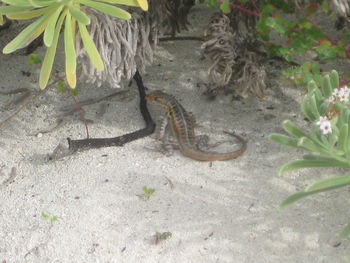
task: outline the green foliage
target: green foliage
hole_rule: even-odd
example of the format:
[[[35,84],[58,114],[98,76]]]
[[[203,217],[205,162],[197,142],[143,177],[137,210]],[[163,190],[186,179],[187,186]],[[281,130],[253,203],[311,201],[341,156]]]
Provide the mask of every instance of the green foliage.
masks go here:
[[[101,58],[87,30],[86,26],[90,24],[90,19],[84,11],[86,7],[96,9],[109,15],[124,19],[128,19],[132,16],[127,12],[113,4],[119,4],[131,6],[139,6],[145,10],[149,9],[148,8],[147,0],[103,0],[99,1],[91,0],[32,0],[28,1],[24,0],[0,0],[7,6],[0,6],[0,15],[2,24],[4,15],[11,19],[36,19],[13,39],[13,40],[4,47],[3,52],[6,54],[11,53],[25,46],[36,38],[43,34],[44,43],[47,49],[42,66],[39,81],[40,88],[45,88],[50,78],[60,32],[64,24],[64,41],[66,60],[66,75],[67,81],[71,88],[75,88],[76,84],[76,58],[75,47],[76,25],[78,25],[78,31],[86,50],[93,65],[99,70],[103,70],[104,66]]]
[[[290,79],[298,85],[302,86],[306,86],[311,80],[314,80],[319,86],[322,77],[320,68],[319,63],[315,62],[308,61],[306,62],[300,66],[294,66],[283,71],[283,75],[288,78]]]
[[[269,136],[270,139],[284,146],[299,148],[310,152],[310,154],[304,155],[302,160],[293,161],[285,164],[280,168],[278,174],[282,175],[287,172],[302,168],[337,167],[350,167],[350,120],[349,97],[350,90],[346,87],[339,87],[339,77],[337,72],[333,70],[331,73],[320,78],[318,86],[312,79],[308,84],[308,92],[301,103],[301,110],[304,115],[311,123],[311,127],[310,132],[305,131],[289,120],[285,120],[282,125],[283,128],[288,135],[274,133]],[[318,193],[331,190],[350,185],[350,176],[335,176],[329,178],[318,180],[303,190],[299,191],[285,199],[280,206],[280,210],[302,198]],[[341,232],[341,238],[350,234],[350,224]],[[324,124],[331,125],[327,129],[321,125]]]
[[[50,220],[52,222],[58,221],[59,218],[56,216],[51,216],[45,213],[43,213],[42,212],[41,217],[46,220]]]
[[[144,198],[147,200],[150,199],[150,198],[153,194],[155,191],[155,189],[151,188],[146,187],[148,186],[144,186],[142,189]]]
[[[171,237],[172,237],[172,233],[170,232],[165,232],[159,233],[161,232],[156,232],[154,236],[155,242],[155,244],[159,244],[158,243],[167,239]]]
[[[28,55],[28,64],[31,65],[37,65],[42,63],[42,61],[41,57],[36,54],[32,53],[33,54]]]
[[[279,175],[296,169],[312,167],[346,167],[350,166],[350,139],[349,141],[350,112],[347,103],[339,101],[333,103],[329,103],[329,99],[334,91],[338,89],[339,79],[336,71],[332,71],[329,75],[322,77],[321,86],[319,89],[314,81],[310,81],[308,87],[308,93],[304,98],[301,104],[301,110],[307,119],[311,120],[311,132],[307,133],[297,126],[292,122],[288,120],[284,121],[282,125],[284,130],[290,135],[288,136],[281,134],[271,134],[270,139],[285,146],[294,147],[306,150],[314,154],[304,156],[304,160],[290,162],[282,166],[279,171]],[[332,132],[329,134],[322,134],[316,122],[320,119],[321,116],[328,116],[332,125]]]

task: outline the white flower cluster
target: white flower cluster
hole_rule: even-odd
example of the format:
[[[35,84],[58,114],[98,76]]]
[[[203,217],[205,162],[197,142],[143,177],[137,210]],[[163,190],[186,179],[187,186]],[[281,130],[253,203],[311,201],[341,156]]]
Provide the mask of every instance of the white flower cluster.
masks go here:
[[[348,102],[349,100],[350,93],[350,89],[346,86],[343,87],[339,89],[335,89],[332,94],[328,100],[330,103],[334,103],[337,99],[338,100],[341,102]]]
[[[319,127],[322,133],[322,134],[326,135],[327,134],[332,133],[332,129],[330,121],[326,116],[320,116],[320,117],[317,123],[316,123]]]

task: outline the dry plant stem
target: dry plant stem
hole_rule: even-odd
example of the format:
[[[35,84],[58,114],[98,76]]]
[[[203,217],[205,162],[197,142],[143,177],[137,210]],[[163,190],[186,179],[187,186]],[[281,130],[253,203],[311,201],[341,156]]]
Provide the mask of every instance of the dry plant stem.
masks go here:
[[[18,108],[15,112],[6,118],[2,121],[0,123],[0,128],[4,126],[4,125],[16,116],[25,108],[29,105],[34,102],[34,100],[46,92],[49,88],[55,84],[60,80],[62,80],[62,78],[60,78],[55,80],[48,85],[47,85],[46,89],[42,90],[41,90],[38,92],[30,99],[25,103]]]
[[[260,14],[254,11],[249,10],[243,7],[232,2],[230,4],[232,7],[237,9],[245,13],[258,17],[260,17]]]
[[[19,88],[14,90],[8,91],[0,91],[0,95],[9,95],[14,94],[23,93],[19,98],[15,99],[7,104],[1,107],[1,108],[5,109],[9,109],[13,106],[18,104],[23,101],[28,97],[29,97],[31,93],[29,89],[27,88]]]
[[[78,101],[79,105],[82,107],[88,105],[94,104],[110,98],[120,95],[126,94],[129,90],[119,90],[117,91],[112,93],[98,98],[92,98],[80,101]],[[75,106],[69,106],[67,107],[63,107],[59,110],[63,112],[64,112],[64,116],[66,116],[75,112]]]
[[[68,93],[72,99],[76,108],[77,111],[79,112],[80,118],[84,125],[86,130],[86,134],[87,138],[91,137],[89,136],[89,132],[87,122],[85,116],[85,114],[81,106],[77,100],[76,99],[74,95],[73,95],[71,90],[69,90]]]
[[[72,140],[69,138],[67,138],[70,152],[74,152],[78,151],[91,149],[96,148],[116,146],[122,146],[126,143],[145,137],[153,133],[155,129],[155,124],[149,112],[147,107],[147,103],[145,99],[146,94],[145,93],[145,88],[141,76],[137,70],[134,76],[139,91],[140,99],[140,109],[142,116],[146,123],[146,127],[144,128],[124,135],[111,138],[93,138],[78,140]]]

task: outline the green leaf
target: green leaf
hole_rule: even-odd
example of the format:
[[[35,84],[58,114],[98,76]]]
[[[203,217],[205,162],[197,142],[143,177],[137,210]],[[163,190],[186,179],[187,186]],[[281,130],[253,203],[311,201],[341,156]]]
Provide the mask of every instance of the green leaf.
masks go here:
[[[298,169],[308,168],[329,167],[348,167],[350,166],[348,163],[330,159],[329,161],[325,160],[299,160],[290,162],[285,164],[279,169],[278,176],[280,176],[287,172],[289,172]]]
[[[49,215],[45,213],[42,213],[41,216],[43,219],[49,219]]]
[[[101,3],[100,2],[96,2],[89,0],[77,0],[77,2],[79,2],[87,6],[91,7],[104,13],[109,15],[123,19],[130,19],[131,17],[131,15],[126,11],[122,9],[115,6],[110,5]]]
[[[332,92],[335,88],[336,90],[339,86],[339,76],[337,71],[336,70],[332,70],[330,74],[330,81],[332,89]]]
[[[32,6],[38,8],[48,6],[53,4],[57,2],[57,0],[28,0],[29,4],[30,2]]]
[[[14,13],[10,14],[7,14],[7,17],[11,19],[21,20],[34,18],[44,14],[48,12],[50,9],[57,8],[57,5],[54,6],[46,7],[38,9],[33,9],[29,11],[19,12]]]
[[[69,5],[69,10],[72,16],[79,22],[85,25],[91,24],[90,23],[90,18],[83,12],[78,8],[72,5]]]
[[[318,110],[316,99],[316,98],[315,94],[314,94],[310,96],[308,101],[309,103],[309,107],[311,112],[315,119],[319,119],[320,115],[319,111]]]
[[[339,177],[335,177],[323,179],[316,181],[316,182],[305,189],[297,192],[294,194],[288,197],[280,204],[279,209],[283,209],[287,206],[303,198],[314,194],[331,190],[346,186],[350,184],[350,176],[341,176]],[[348,178],[346,179],[342,179],[341,177],[345,178],[346,177]]]
[[[28,55],[28,64],[30,65],[34,65],[41,64],[42,60],[37,54],[32,54]]]
[[[266,20],[266,25],[276,30],[280,35],[280,36],[284,36],[286,30],[285,29],[282,25],[281,18],[275,17],[268,17]]]
[[[311,185],[306,188],[305,191],[309,192],[312,191],[326,191],[326,190],[338,188],[346,186],[350,184],[350,176],[336,176],[338,177],[334,177],[322,179],[317,181]]]
[[[285,135],[276,133],[273,133],[269,135],[269,139],[283,145],[291,147],[298,147],[297,143],[297,139],[293,138],[290,137]]]
[[[28,7],[32,7],[31,3],[29,1],[25,0],[1,0],[2,2],[10,5],[23,7],[27,6]]]
[[[349,224],[344,228],[343,229],[340,234],[340,238],[344,239],[345,238],[349,236],[350,234],[350,224]]]
[[[309,100],[308,96],[306,96],[302,99],[301,106],[301,110],[305,116],[306,117],[311,121],[315,121],[316,119],[312,112],[311,111],[310,107]]]
[[[8,54],[15,51],[16,50],[23,47],[26,43],[27,44],[30,39],[36,32],[47,20],[51,15],[51,11],[38,19],[28,26],[20,33],[9,43],[4,47],[3,52],[4,54]]]
[[[331,82],[330,77],[329,75],[325,75],[322,80],[321,85],[321,86],[323,93],[327,98],[331,96],[333,91],[332,85]]]
[[[65,21],[64,36],[65,58],[66,63],[65,64],[67,81],[72,88],[74,88],[76,83],[75,83],[76,65],[76,54],[75,49],[74,40],[73,36],[75,36],[72,29],[73,24],[72,23],[72,17],[68,11]]]
[[[61,6],[57,8],[57,9],[52,15],[50,18],[44,33],[44,42],[47,47],[50,47],[52,43],[55,31],[55,27],[59,16],[60,15],[63,8],[63,6]]]
[[[46,86],[50,77],[53,63],[57,47],[58,38],[60,33],[63,22],[64,19],[67,13],[68,12],[63,12],[60,17],[56,25],[56,27],[53,39],[51,46],[47,49],[42,66],[39,79],[39,87],[43,90]]]
[[[338,149],[341,151],[345,152],[347,151],[348,139],[349,133],[348,135],[349,128],[348,124],[343,124],[341,128],[340,127],[340,131],[338,143]]]
[[[101,2],[111,3],[114,4],[118,4],[130,6],[139,6],[138,2],[135,0],[98,0]]]
[[[291,135],[298,137],[310,137],[305,133],[298,127],[292,122],[290,120],[286,120],[284,121],[283,121],[282,125],[285,131]]]
[[[103,70],[104,68],[104,64],[98,51],[86,28],[86,26],[81,23],[78,23],[80,33],[84,47],[91,61],[95,67],[95,68],[99,70]]]
[[[314,152],[325,153],[327,154],[328,152],[328,150],[323,148],[321,144],[310,138],[306,137],[302,137],[298,140],[297,144],[298,146]]]
[[[66,65],[66,72],[73,73],[77,72],[76,71],[76,54],[75,50],[74,41],[72,29],[72,18],[69,12],[68,12],[66,16],[65,22],[64,35],[64,45],[65,49]]]
[[[0,14],[6,15],[16,13],[22,12],[29,11],[34,8],[30,7],[14,6],[0,6]]]
[[[225,14],[229,14],[231,11],[230,4],[230,0],[225,0],[221,3],[220,7],[221,11]]]

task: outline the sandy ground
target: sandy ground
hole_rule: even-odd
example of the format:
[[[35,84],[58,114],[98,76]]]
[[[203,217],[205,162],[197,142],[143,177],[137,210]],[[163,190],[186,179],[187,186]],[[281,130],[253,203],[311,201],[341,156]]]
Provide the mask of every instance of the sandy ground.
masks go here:
[[[312,196],[283,211],[276,210],[282,199],[318,178],[341,174],[346,170],[303,170],[290,173],[280,178],[276,177],[277,168],[285,162],[301,157],[302,151],[284,148],[266,139],[270,132],[281,132],[280,123],[285,119],[291,119],[300,125],[307,125],[300,114],[298,102],[304,93],[302,89],[281,84],[270,75],[268,96],[263,100],[252,98],[231,101],[230,97],[219,96],[216,100],[208,101],[196,84],[205,81],[208,62],[201,60],[200,43],[192,41],[163,42],[156,52],[155,61],[144,76],[145,85],[151,90],[161,89],[176,96],[186,109],[196,116],[199,134],[208,134],[215,141],[223,138],[222,130],[235,131],[249,141],[248,151],[240,158],[232,161],[208,163],[195,161],[184,157],[176,150],[172,156],[166,156],[159,152],[160,142],[148,137],[123,146],[91,150],[55,161],[48,161],[47,156],[66,137],[85,138],[85,129],[77,114],[65,115],[62,125],[48,133],[38,133],[51,127],[63,115],[62,107],[73,105],[71,98],[51,88],[0,130],[0,263],[27,262],[191,262],[196,263],[209,262],[231,263],[242,262],[347,262],[349,253],[349,241],[338,241],[337,234],[348,222],[349,193],[348,189]],[[89,129],[91,137],[113,137],[138,129],[144,125],[139,112],[135,83],[127,93],[83,108],[87,119],[92,120]],[[37,71],[26,64],[26,57],[15,55],[4,56],[0,54],[0,91],[24,87],[36,91]],[[113,91],[109,88],[81,85],[78,100],[103,96]],[[189,35],[202,31],[207,17],[201,8],[195,8],[189,18],[200,26],[191,29]],[[2,120],[14,111],[16,107],[2,107],[15,97],[0,95],[0,116]],[[157,242],[154,237],[156,232],[171,232],[171,238]],[[144,186],[155,189],[154,193],[147,201],[142,196]],[[231,137],[229,142],[225,151],[239,147]],[[152,105],[152,112],[159,121],[162,111]],[[22,72],[31,72],[30,77]]]

